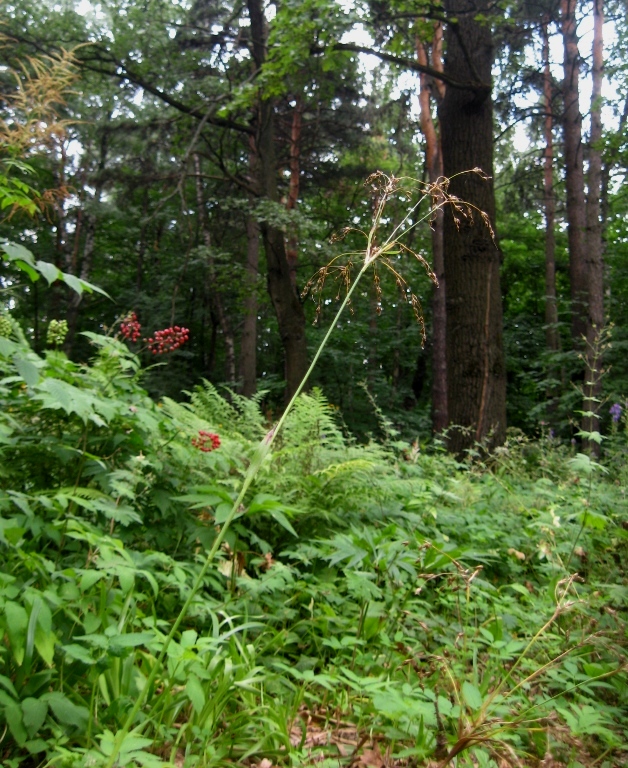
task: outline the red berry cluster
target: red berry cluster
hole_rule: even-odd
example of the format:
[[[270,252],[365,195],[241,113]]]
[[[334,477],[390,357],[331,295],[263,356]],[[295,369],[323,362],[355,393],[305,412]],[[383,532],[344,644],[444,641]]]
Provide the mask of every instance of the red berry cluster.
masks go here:
[[[153,337],[147,339],[148,346],[153,354],[164,354],[176,350],[189,339],[189,329],[182,327],[174,326],[165,329],[156,331]]]
[[[129,339],[134,342],[138,341],[140,337],[141,327],[135,312],[130,312],[121,323],[120,327],[123,338],[128,340]]]
[[[198,437],[192,438],[192,445],[203,452],[210,452],[220,447],[221,442],[219,437],[217,434],[202,430],[199,430]]]

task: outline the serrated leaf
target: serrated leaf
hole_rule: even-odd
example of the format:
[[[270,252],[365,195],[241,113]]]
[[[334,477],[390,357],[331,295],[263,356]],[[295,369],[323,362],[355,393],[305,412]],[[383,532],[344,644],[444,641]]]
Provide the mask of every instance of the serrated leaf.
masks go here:
[[[94,411],[93,397],[87,392],[59,379],[47,378],[38,385],[35,399],[41,401],[44,408],[61,409],[69,415],[75,412],[85,423]]]
[[[87,649],[77,643],[72,643],[67,645],[62,646],[62,650],[69,658],[90,666],[94,663],[94,659]]]
[[[40,378],[38,366],[32,361],[17,355],[12,359],[19,374],[28,386],[31,387],[37,384]]]
[[[29,739],[33,739],[45,721],[48,709],[48,705],[44,701],[32,697],[28,697],[21,702],[21,706],[23,714],[23,723],[28,733]]]
[[[62,693],[58,691],[45,694],[40,698],[47,702],[55,717],[61,724],[66,725],[73,726],[80,730],[84,730],[87,725],[89,717],[89,710],[85,707],[76,705]]]

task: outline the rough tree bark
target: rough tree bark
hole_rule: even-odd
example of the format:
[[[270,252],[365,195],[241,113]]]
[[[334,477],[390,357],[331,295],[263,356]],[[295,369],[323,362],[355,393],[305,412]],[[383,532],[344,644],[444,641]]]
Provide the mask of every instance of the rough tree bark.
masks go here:
[[[260,234],[258,222],[250,212],[246,220],[247,246],[247,256],[245,270],[245,276],[244,315],[241,340],[239,367],[239,379],[241,383],[241,394],[250,397],[256,392],[257,374],[256,362],[257,358],[257,314],[258,310],[257,291],[257,286],[259,263],[259,240]],[[256,156],[252,145],[249,157],[249,165],[252,177],[256,177]],[[253,206],[253,198],[249,197],[249,203]]]
[[[433,288],[432,303],[433,326],[432,331],[432,428],[435,433],[441,433],[448,425],[446,338],[446,324],[447,318],[443,240],[444,212],[442,208],[436,210],[432,227],[432,244],[433,268],[438,280],[438,285]],[[426,146],[426,163],[429,182],[434,185],[443,174],[443,168],[441,144],[432,116],[431,103],[432,95],[438,103],[445,97],[445,84],[421,72],[419,97],[421,130],[425,138]],[[433,69],[442,70],[442,23],[436,22],[434,30],[434,35],[431,46]],[[417,39],[417,61],[427,67],[428,59],[425,45]]]
[[[577,4],[575,0],[561,0],[561,21],[564,50],[564,70],[563,93],[564,104],[563,121],[565,174],[570,274],[570,286],[572,319],[571,325],[572,339],[575,349],[581,349],[583,340],[587,332],[587,301],[588,287],[585,245],[586,212],[585,207],[582,132],[582,119],[579,102],[579,76],[580,60],[575,12]]]
[[[289,168],[290,174],[288,197],[286,203],[287,210],[295,210],[297,205],[300,187],[300,160],[304,105],[301,98],[297,97],[292,117],[290,140]],[[297,276],[298,244],[296,232],[292,231],[287,237],[287,255],[293,287],[297,291]]]
[[[277,317],[285,358],[286,401],[293,395],[307,370],[308,362],[305,332],[305,313],[299,297],[292,283],[290,266],[287,255],[284,232],[269,221],[263,221],[260,226],[267,264],[269,294]],[[278,202],[278,170],[275,147],[275,118],[273,101],[262,94],[259,100],[256,123],[256,145],[259,167],[259,184],[260,194],[273,202]],[[261,0],[246,0],[251,24],[252,53],[257,69],[262,67],[266,59],[266,26]]]
[[[454,208],[447,206],[444,218],[445,272],[447,276],[447,363],[449,420],[451,424],[449,448],[458,455],[478,441],[488,440],[488,447],[500,444],[505,439],[506,419],[506,381],[502,333],[502,311],[500,281],[500,254],[492,233],[479,212],[474,213],[472,222],[459,219]],[[463,173],[476,167],[491,178],[493,170],[493,138],[491,84],[493,49],[490,25],[474,19],[475,14],[489,11],[489,1],[480,0],[471,13],[465,0],[445,0],[445,9],[451,21],[447,24],[445,74],[459,82],[478,84],[466,88],[448,87],[439,109],[444,175],[451,179],[450,193],[471,204],[484,213],[493,228],[495,219],[495,200],[492,178],[484,179],[476,173]]]
[[[546,16],[542,24],[543,56],[544,66],[543,85],[544,129],[545,144],[543,161],[544,175],[545,248],[545,332],[547,349],[551,352],[557,352],[560,347],[560,342],[558,330],[558,322],[556,290],[555,233],[554,235],[556,205],[553,180],[553,158],[554,154],[553,131],[553,88],[549,56],[549,41],[548,28],[549,20]]]
[[[604,19],[603,0],[593,0],[594,30],[592,57],[593,62],[592,73],[591,122],[587,181],[586,220],[586,261],[588,284],[588,308],[585,358],[586,362],[582,430],[589,433],[599,431],[599,397],[601,393],[601,348],[600,335],[604,322],[604,279],[603,238],[601,214],[602,156],[600,144],[602,137],[601,106],[603,75],[603,29]],[[591,448],[599,454],[599,444],[591,440]]]

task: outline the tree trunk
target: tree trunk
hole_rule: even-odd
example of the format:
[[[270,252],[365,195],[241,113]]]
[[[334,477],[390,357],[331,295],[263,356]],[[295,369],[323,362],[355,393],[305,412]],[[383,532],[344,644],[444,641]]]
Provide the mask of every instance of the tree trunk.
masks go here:
[[[438,285],[433,287],[432,302],[432,426],[434,433],[441,433],[448,425],[446,338],[446,297],[443,240],[444,212],[442,208],[436,210],[432,226],[432,244],[433,268],[438,280]],[[445,94],[445,85],[440,80],[438,90],[425,74],[421,73],[419,98],[421,130],[425,138],[426,146],[426,163],[429,182],[434,185],[443,174],[442,154],[440,140],[433,121],[431,107],[432,86],[434,87],[437,100],[442,100]],[[436,24],[432,48],[432,67],[442,71],[442,26],[440,22]],[[427,66],[428,60],[424,45],[418,40],[417,45],[417,57],[419,64]]]
[[[449,192],[476,207],[471,221],[460,220],[452,206],[446,208],[444,218],[445,273],[447,277],[447,352],[448,408],[450,425],[449,448],[457,454],[490,436],[488,448],[502,443],[505,437],[506,421],[506,380],[502,334],[502,311],[500,281],[500,254],[492,233],[479,212],[483,212],[493,228],[495,219],[495,200],[492,178],[485,180],[478,173],[463,173],[476,167],[491,177],[493,170],[493,115],[491,95],[492,38],[489,24],[475,21],[464,0],[445,0],[445,10],[452,20],[447,27],[445,73],[460,82],[474,82],[477,86],[465,88],[448,87],[439,110],[444,175],[451,180]],[[475,6],[476,12],[488,11],[488,0],[482,0]]]
[[[593,0],[594,22],[591,116],[586,212],[586,257],[588,280],[588,311],[585,377],[582,430],[589,433],[599,431],[599,397],[601,393],[601,347],[600,334],[604,323],[603,246],[601,214],[602,162],[600,142],[602,138],[601,103],[603,76],[603,25],[604,21],[603,0]],[[599,444],[594,441],[589,441],[594,452],[599,455]]]
[[[307,371],[308,361],[305,331],[305,313],[299,297],[292,283],[290,267],[287,256],[284,232],[267,220],[260,224],[267,265],[269,295],[276,314],[285,357],[286,401],[291,398]],[[259,101],[256,128],[256,146],[259,164],[260,194],[272,202],[278,202],[277,179],[278,175],[275,148],[274,106],[271,99],[265,98],[262,93]],[[260,0],[247,0],[251,27],[253,57],[257,67],[261,68],[266,58],[266,35],[264,14]]]
[[[544,72],[543,81],[544,129],[545,146],[544,153],[544,199],[545,221],[545,332],[547,349],[551,352],[557,352],[560,347],[556,293],[555,232],[555,210],[556,206],[553,179],[553,91],[549,57],[549,46],[548,25],[549,21],[546,16],[542,24]]]
[[[78,259],[80,229],[77,222],[76,238],[71,273],[77,275],[83,280],[88,280],[90,276],[95,248],[97,225],[98,221],[97,212],[100,205],[105,182],[105,169],[107,160],[109,144],[109,124],[111,117],[110,112],[101,131],[99,150],[99,159],[94,182],[94,195],[90,210],[82,215],[80,220],[84,223],[85,236],[79,270]],[[78,325],[79,309],[84,294],[73,293],[69,302],[66,317],[68,325],[68,332],[63,347],[67,355],[71,356]]]
[[[241,349],[239,371],[239,377],[241,384],[241,393],[248,397],[252,396],[256,390],[257,312],[257,288],[259,253],[259,226],[254,217],[249,215],[246,222],[247,238],[247,257],[245,275],[244,317],[241,343]]]
[[[566,197],[571,291],[572,331],[572,339],[575,349],[582,348],[582,341],[587,331],[587,311],[588,288],[585,243],[586,214],[585,207],[582,136],[581,131],[582,118],[579,103],[579,66],[580,60],[575,13],[577,4],[575,0],[561,0],[561,17],[564,51],[564,82],[563,87],[564,109],[563,120]]]
[[[211,237],[208,225],[201,180],[201,167],[198,155],[194,154],[193,158],[195,171],[198,215],[203,244],[206,250],[205,256],[209,278],[210,300],[221,330],[225,347],[225,368],[226,380],[229,386],[234,386],[236,379],[235,344],[233,331],[220,294],[216,278],[215,265],[211,249]]]
[[[301,98],[297,97],[292,119],[290,143],[290,174],[288,198],[286,204],[287,210],[295,210],[297,205],[300,186],[300,163],[301,139],[304,109]],[[298,244],[296,233],[293,229],[287,237],[287,256],[290,267],[291,278],[294,289],[298,290],[296,273],[298,257]]]

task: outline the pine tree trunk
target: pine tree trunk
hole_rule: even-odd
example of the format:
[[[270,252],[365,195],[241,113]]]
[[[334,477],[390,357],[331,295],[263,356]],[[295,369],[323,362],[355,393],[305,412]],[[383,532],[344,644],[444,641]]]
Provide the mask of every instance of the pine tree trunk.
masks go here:
[[[545,332],[547,349],[551,352],[557,352],[560,346],[557,309],[556,286],[555,237],[554,229],[555,225],[555,210],[556,206],[553,179],[553,92],[549,58],[548,18],[542,24],[544,72],[543,80],[544,130],[545,145],[544,154],[544,199],[545,221]]]
[[[564,109],[563,120],[566,199],[568,230],[572,321],[571,326],[573,346],[580,350],[587,332],[588,292],[587,267],[585,253],[585,238],[586,220],[584,186],[582,135],[581,131],[582,119],[579,102],[579,64],[580,60],[575,12],[577,4],[575,0],[561,0],[561,17],[564,51],[564,80],[563,87]]]
[[[587,186],[586,221],[586,256],[588,279],[588,315],[587,340],[585,356],[586,363],[582,429],[586,432],[599,432],[599,397],[601,393],[601,348],[600,335],[604,322],[604,280],[603,244],[601,214],[602,160],[600,143],[602,138],[601,105],[603,76],[603,25],[604,21],[603,0],[593,0],[594,22],[591,117]],[[599,443],[590,440],[590,446],[595,454],[599,454]]]
[[[450,433],[449,448],[457,454],[490,436],[488,447],[502,443],[505,437],[506,421],[506,380],[502,334],[502,311],[500,281],[500,254],[492,233],[479,213],[473,214],[473,222],[456,220],[455,212],[450,205],[445,211],[444,226],[445,273],[447,277],[447,366]],[[490,25],[474,20],[464,0],[445,0],[445,10],[452,20],[447,26],[445,72],[457,81],[478,83],[474,87],[462,88],[448,87],[439,111],[444,175],[451,179],[450,193],[475,206],[487,216],[493,227],[495,219],[495,199],[492,179],[485,180],[475,173],[463,173],[477,167],[491,178],[493,170],[493,115],[491,95],[491,73],[493,50]],[[475,6],[474,12],[488,11],[488,3],[484,0]]]

